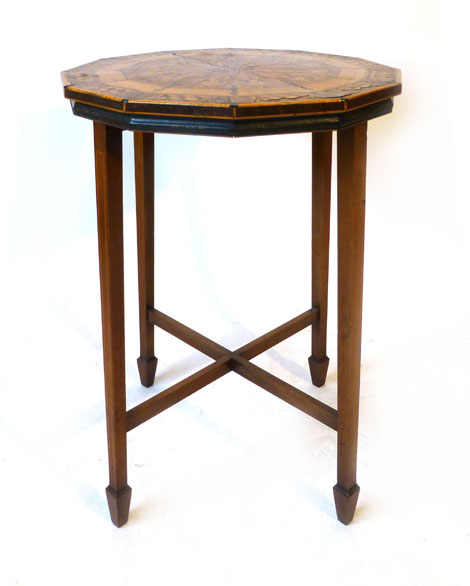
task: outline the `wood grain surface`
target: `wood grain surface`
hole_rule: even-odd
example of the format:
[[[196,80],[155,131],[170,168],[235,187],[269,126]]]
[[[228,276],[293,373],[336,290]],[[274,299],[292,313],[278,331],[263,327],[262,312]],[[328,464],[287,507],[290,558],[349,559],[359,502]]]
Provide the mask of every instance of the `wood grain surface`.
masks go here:
[[[157,52],[99,60],[62,72],[65,98],[121,112],[162,115],[189,116],[212,116],[218,118],[241,118],[341,112],[358,108],[398,95],[401,91],[401,76],[399,70],[361,59],[300,51],[244,49],[213,49],[205,50]]]

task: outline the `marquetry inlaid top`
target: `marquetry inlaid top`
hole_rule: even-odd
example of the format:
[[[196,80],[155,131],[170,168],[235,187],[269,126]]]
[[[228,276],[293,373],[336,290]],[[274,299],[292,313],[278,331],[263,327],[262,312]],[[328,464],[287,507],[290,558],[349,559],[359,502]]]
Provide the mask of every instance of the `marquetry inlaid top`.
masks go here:
[[[162,115],[199,116],[221,118],[234,118],[337,113],[355,109],[393,97],[401,92],[400,70],[361,59],[300,51],[241,49],[211,49],[213,50],[169,51],[102,59],[62,72],[65,97],[75,101],[120,112]]]

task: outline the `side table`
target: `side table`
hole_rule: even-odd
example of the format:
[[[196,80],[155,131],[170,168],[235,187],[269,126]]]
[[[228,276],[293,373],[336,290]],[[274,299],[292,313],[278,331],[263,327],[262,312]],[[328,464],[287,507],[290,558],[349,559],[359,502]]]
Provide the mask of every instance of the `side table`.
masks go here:
[[[106,409],[110,481],[106,491],[112,521],[119,527],[127,523],[132,489],[127,484],[126,433],[229,372],[235,372],[338,432],[337,481],[333,491],[338,519],[347,525],[353,518],[359,493],[356,477],[362,315],[367,121],[392,112],[393,97],[401,93],[400,70],[360,59],[299,51],[217,49],[150,53],[100,60],[62,72],[65,98],[70,98],[74,114],[94,121],[95,161]],[[154,308],[154,133],[168,133],[234,137],[292,133],[312,132],[312,304],[309,310],[233,352]],[[154,326],[158,326],[212,358],[215,362],[130,409],[126,409],[124,307],[122,148],[122,130],[134,131],[138,256],[140,355],[137,361],[142,386],[149,387],[154,383],[157,361],[154,352]],[[326,351],[332,132],[337,130],[338,264],[338,397],[336,410],[249,362],[253,358],[306,327],[311,327],[312,349],[308,360],[313,384],[319,387],[324,384],[329,362]]]

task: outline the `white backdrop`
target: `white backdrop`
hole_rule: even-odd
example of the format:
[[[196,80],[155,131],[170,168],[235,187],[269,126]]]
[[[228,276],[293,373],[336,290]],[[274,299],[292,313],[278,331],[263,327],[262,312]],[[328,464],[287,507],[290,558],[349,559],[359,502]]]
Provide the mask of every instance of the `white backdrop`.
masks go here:
[[[1,479],[0,583],[5,585],[160,584],[248,585],[262,583],[276,584],[459,586],[467,582],[465,563],[470,544],[469,470],[469,252],[468,149],[466,17],[453,2],[335,2],[335,7],[303,1],[287,6],[265,2],[138,3],[82,1],[78,4],[43,2],[7,6],[2,32],[0,273],[1,351],[0,473]],[[361,494],[355,521],[346,528],[336,521],[331,488],[335,482],[335,433],[237,377],[231,374],[129,434],[129,473],[133,494],[129,524],[118,531],[109,521],[104,493],[107,475],[91,122],[73,117],[61,91],[59,71],[99,58],[149,51],[216,47],[296,49],[357,56],[403,69],[403,90],[391,115],[371,122],[369,128],[361,418],[358,479]],[[310,135],[236,139],[156,136],[156,303],[159,308],[232,348],[304,311],[309,306]],[[312,390],[308,380],[309,335],[306,330],[257,359],[258,364],[335,406],[336,306],[335,228],[333,222],[329,337],[330,371],[325,388]],[[129,405],[137,404],[150,393],[139,385],[135,360],[138,353],[135,218],[131,134],[124,133],[127,370]],[[157,332],[158,391],[204,364],[206,359],[170,337]]]

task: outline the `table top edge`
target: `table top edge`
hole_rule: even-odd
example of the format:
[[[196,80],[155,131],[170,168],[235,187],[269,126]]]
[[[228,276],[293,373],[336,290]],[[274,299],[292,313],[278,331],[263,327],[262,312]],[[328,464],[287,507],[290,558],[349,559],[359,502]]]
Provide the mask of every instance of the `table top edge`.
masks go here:
[[[402,82],[381,87],[361,94],[338,98],[292,102],[292,100],[245,104],[234,103],[230,104],[199,103],[189,102],[176,104],[170,101],[158,101],[126,100],[105,95],[98,94],[70,86],[64,86],[64,97],[72,101],[79,102],[117,112],[147,115],[152,116],[172,116],[231,119],[258,118],[268,118],[294,115],[325,114],[345,112],[353,110],[400,95],[402,91]]]

